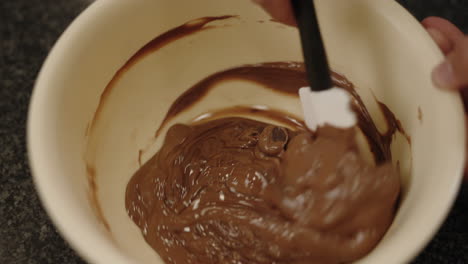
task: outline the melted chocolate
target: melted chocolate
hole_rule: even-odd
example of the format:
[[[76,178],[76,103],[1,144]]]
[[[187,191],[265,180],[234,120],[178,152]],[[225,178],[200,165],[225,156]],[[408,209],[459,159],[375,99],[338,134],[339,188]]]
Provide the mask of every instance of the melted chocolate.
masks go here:
[[[281,112],[261,107],[240,106],[200,115],[191,126],[178,124],[170,128],[161,150],[138,170],[127,186],[126,205],[129,215],[141,229],[146,240],[167,263],[343,263],[355,261],[370,252],[381,239],[392,222],[400,189],[399,172],[392,167],[390,146],[395,132],[403,129],[392,112],[384,105],[380,105],[389,126],[385,134],[379,133],[361,99],[355,91],[353,85],[343,77],[333,73],[334,84],[352,93],[354,109],[358,115],[358,125],[365,135],[373,152],[377,167],[370,165],[361,157],[355,142],[355,130],[340,130],[329,127],[322,128],[315,134],[310,134],[299,119]],[[276,62],[243,66],[213,74],[190,88],[173,103],[159,130],[173,117],[200,101],[208,91],[224,80],[241,79],[255,82],[275,91],[296,96],[298,89],[307,84],[302,63]],[[252,114],[269,118],[285,125],[290,129],[238,117],[222,118],[228,116],[243,116]]]
[[[377,167],[370,166],[360,158],[354,139],[354,130],[340,130],[329,127],[322,128],[314,135],[307,131],[297,132],[285,128],[247,119],[234,117],[214,120],[190,126],[179,124],[170,128],[160,151],[139,169],[128,184],[126,196],[126,207],[131,218],[141,229],[146,240],[167,263],[341,263],[353,261],[362,257],[370,251],[383,236],[392,221],[400,187],[398,174],[389,161]]]

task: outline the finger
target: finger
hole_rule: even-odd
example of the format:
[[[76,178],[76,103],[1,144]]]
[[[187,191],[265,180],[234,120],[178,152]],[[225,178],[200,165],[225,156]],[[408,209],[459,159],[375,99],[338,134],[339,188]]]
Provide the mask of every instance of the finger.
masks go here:
[[[272,17],[274,19],[280,22],[284,23],[288,25],[295,26],[296,24],[291,5],[289,0],[252,0],[256,3],[263,7]]]
[[[453,51],[449,53],[445,61],[437,67],[433,72],[432,77],[435,84],[439,87],[444,89],[455,90],[460,90],[464,88],[468,87],[468,37],[463,37],[455,43]]]
[[[459,40],[464,37],[463,33],[459,28],[449,21],[445,19],[437,17],[428,17],[422,21],[422,25],[423,24],[425,28],[432,28],[438,30],[442,33],[451,41],[455,43]]]
[[[447,20],[437,17],[428,17],[422,21],[423,26],[426,28],[431,36],[445,54],[451,52],[454,47],[456,42],[465,36],[461,30],[460,30],[453,24]]]
[[[454,43],[440,31],[434,28],[428,28],[427,30],[430,35],[435,42],[444,54],[445,55],[446,55],[452,51],[454,46]]]

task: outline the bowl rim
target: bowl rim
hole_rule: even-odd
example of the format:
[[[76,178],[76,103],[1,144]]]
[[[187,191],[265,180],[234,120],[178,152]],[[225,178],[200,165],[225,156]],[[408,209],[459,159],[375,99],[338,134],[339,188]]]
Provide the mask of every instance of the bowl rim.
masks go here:
[[[79,35],[83,28],[92,26],[90,23],[96,15],[112,8],[112,1],[94,1],[88,6],[74,19],[57,40],[49,52],[39,72],[32,93],[28,113],[26,128],[26,139],[29,164],[35,187],[42,205],[50,218],[62,237],[81,258],[91,263],[113,263],[117,264],[134,263],[133,259],[119,251],[116,247],[108,244],[106,239],[90,232],[89,227],[85,234],[81,232],[75,232],[69,228],[72,223],[80,224],[76,214],[65,205],[67,201],[58,201],[50,196],[60,197],[58,189],[54,181],[44,180],[48,174],[48,167],[43,165],[44,160],[41,142],[36,123],[40,120],[47,119],[46,114],[41,107],[47,100],[45,94],[48,90],[48,80],[54,78],[53,74],[61,62],[60,57],[56,54],[61,54],[72,47],[72,40],[74,35]],[[90,245],[99,245],[97,252],[90,250]],[[88,236],[86,240],[82,239],[84,236]]]
[[[107,12],[112,7],[113,1],[96,1],[91,4],[79,15],[73,21],[59,38],[49,53],[38,75],[31,97],[27,123],[27,143],[28,157],[34,184],[43,206],[61,235],[82,258],[93,263],[131,263],[135,261],[115,246],[108,243],[99,235],[91,232],[87,233],[89,239],[82,239],[84,234],[75,232],[68,227],[74,222],[80,224],[74,218],[77,214],[63,206],[67,201],[58,202],[52,196],[61,197],[54,181],[46,180],[49,168],[44,163],[53,164],[53,161],[44,162],[48,158],[44,158],[43,150],[45,146],[41,141],[40,132],[36,124],[47,118],[46,111],[40,107],[47,101],[48,83],[54,75],[55,69],[60,66],[61,58],[56,54],[62,54],[71,47],[72,36],[79,35],[83,28],[90,27],[96,14]],[[382,9],[385,9],[386,15],[395,18],[391,22],[405,29],[405,33],[415,35],[432,43],[433,54],[427,54],[442,61],[443,55],[428,34],[414,17],[396,1],[386,1],[364,0]],[[440,212],[431,231],[424,234],[412,247],[406,250],[404,262],[410,262],[427,245],[443,223],[452,207],[461,185],[464,164],[460,164],[458,169],[460,176],[458,180],[454,181],[444,204],[444,211]],[[461,98],[453,102],[459,105],[460,112],[463,113]],[[99,250],[90,250],[90,244],[99,244]]]

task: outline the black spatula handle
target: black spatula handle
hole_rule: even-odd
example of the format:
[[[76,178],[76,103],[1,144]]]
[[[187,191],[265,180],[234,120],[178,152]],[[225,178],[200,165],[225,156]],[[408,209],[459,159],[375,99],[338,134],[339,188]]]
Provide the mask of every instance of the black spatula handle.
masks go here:
[[[332,81],[330,75],[330,71],[325,49],[324,46],[313,0],[291,0],[291,2],[299,30],[300,34],[307,76],[311,89],[315,91],[321,91],[326,90],[332,87]]]

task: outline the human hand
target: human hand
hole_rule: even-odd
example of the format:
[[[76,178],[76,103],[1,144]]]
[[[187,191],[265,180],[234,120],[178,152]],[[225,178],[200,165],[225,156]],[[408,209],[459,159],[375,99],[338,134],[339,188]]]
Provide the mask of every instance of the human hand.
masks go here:
[[[446,57],[445,61],[434,70],[433,75],[433,81],[440,88],[452,90],[467,90],[463,88],[468,88],[468,38],[454,25],[450,22],[444,19],[436,17],[430,17],[425,19],[422,23],[425,27],[433,39],[438,45]]]
[[[450,22],[444,19],[436,17],[430,17],[425,19],[422,23],[433,39],[446,56],[445,60],[433,71],[432,78],[435,84],[440,88],[449,90],[460,91],[465,108],[465,112],[468,112],[468,37],[463,34],[457,27]],[[465,166],[465,180],[468,180],[468,166]],[[465,118],[468,130],[468,119]]]

